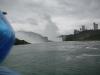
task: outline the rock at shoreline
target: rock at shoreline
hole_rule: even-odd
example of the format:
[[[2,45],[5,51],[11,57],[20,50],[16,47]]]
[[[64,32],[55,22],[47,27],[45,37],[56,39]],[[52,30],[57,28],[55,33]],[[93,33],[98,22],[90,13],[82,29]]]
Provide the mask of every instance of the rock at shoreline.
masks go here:
[[[17,38],[15,40],[15,44],[13,45],[21,45],[30,44],[30,43],[24,40],[21,40]]]

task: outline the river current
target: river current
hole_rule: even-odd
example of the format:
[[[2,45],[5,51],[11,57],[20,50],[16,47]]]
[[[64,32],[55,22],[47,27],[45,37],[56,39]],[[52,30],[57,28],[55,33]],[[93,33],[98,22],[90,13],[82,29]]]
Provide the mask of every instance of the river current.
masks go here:
[[[69,42],[61,42],[43,43],[39,44],[23,45],[13,47],[13,48],[10,53],[8,57],[2,65],[10,68],[19,72],[23,75],[100,75],[100,42],[98,41],[92,41],[78,42],[72,41],[74,42],[67,41]]]

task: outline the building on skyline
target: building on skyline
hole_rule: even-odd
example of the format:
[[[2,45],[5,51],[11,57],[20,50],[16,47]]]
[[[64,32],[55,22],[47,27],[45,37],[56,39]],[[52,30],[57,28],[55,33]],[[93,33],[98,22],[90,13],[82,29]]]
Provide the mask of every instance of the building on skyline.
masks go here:
[[[82,31],[83,31],[87,30],[85,29],[85,25],[82,25]]]
[[[94,26],[94,30],[98,30],[98,23],[97,25],[94,21],[93,26]]]
[[[78,34],[79,32],[79,31],[75,29],[74,32],[74,34]]]

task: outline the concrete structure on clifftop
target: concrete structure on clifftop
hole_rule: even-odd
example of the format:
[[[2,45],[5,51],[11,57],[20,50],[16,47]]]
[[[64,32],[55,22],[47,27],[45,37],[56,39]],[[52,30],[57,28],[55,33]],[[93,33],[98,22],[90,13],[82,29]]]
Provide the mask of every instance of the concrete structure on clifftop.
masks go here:
[[[74,34],[67,35],[63,35],[59,36],[61,37],[63,41],[95,41],[100,40],[100,29],[98,27],[98,23],[97,25],[94,21],[93,25],[93,29],[89,30],[90,29],[86,29],[85,25],[81,25],[83,26],[79,29],[81,30],[76,30],[75,28],[74,33]]]

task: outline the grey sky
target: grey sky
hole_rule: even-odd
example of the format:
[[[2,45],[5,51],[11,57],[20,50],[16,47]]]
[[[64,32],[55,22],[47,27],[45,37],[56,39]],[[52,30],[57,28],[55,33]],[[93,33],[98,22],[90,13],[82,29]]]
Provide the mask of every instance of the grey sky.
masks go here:
[[[94,21],[98,23],[100,23],[100,0],[0,0],[0,9],[3,10],[8,11],[8,15],[7,16],[12,24],[12,25],[16,31],[21,30],[27,31],[31,31],[42,34],[43,35],[53,38],[58,35],[61,34],[67,34],[72,33],[74,28],[79,28],[81,24],[86,24],[87,27],[89,27]]]

